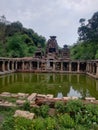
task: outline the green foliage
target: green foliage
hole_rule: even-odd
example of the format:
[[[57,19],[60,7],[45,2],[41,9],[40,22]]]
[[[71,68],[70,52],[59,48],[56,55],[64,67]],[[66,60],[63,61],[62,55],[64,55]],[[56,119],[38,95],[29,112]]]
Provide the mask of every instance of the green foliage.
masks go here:
[[[48,115],[49,110],[49,106],[47,105],[43,105],[38,108],[33,108],[32,111],[38,116],[42,116],[40,117],[46,118]]]
[[[0,23],[0,56],[3,57],[20,57],[29,56],[33,56],[33,55],[35,51],[39,44],[43,49],[45,48],[45,44],[46,40],[43,36],[40,36],[31,29],[24,28],[22,24],[18,21],[16,22],[15,22],[8,24],[1,22]]]
[[[58,118],[59,122],[58,120],[60,126],[66,128],[74,128],[75,127],[75,123],[73,119],[67,114],[63,114],[65,115],[60,115]]]
[[[55,103],[55,107],[56,111],[60,113],[64,113],[65,109],[65,105],[64,102],[60,101],[59,101]]]
[[[38,118],[34,120],[33,121],[32,125],[33,129],[31,130],[46,130],[44,123],[44,119],[40,118]]]
[[[47,117],[45,120],[45,126],[46,130],[57,130],[57,126],[58,126],[55,118],[51,117]]]
[[[11,117],[7,117],[2,124],[2,129],[5,130],[14,130],[14,126],[15,122],[14,124],[14,119],[11,115]]]
[[[85,24],[85,20],[84,18],[80,19],[80,23],[81,23],[80,27],[78,29],[79,38],[78,42],[71,47],[71,58],[74,59],[81,59],[85,60],[92,59],[97,59],[98,57],[98,50],[97,52],[98,48],[98,12],[94,13],[94,14],[91,19],[89,19],[87,24]]]
[[[27,111],[30,111],[30,103],[31,102],[27,101],[23,104],[23,109]]]
[[[71,58],[74,59],[80,59],[81,61],[81,59],[85,60],[92,59],[96,59],[97,57],[97,52],[98,44],[94,44],[94,43],[89,42],[87,43],[77,43],[75,46],[74,44],[72,48],[71,46]]]
[[[81,100],[69,100],[66,105],[66,111],[68,112],[72,112],[76,113],[80,111],[81,111],[82,107],[83,109],[83,104]]]
[[[42,105],[40,108],[40,112],[41,116],[45,118],[46,117],[48,116],[49,108],[49,106],[47,105]]]
[[[15,130],[32,130],[32,120],[31,120],[24,118],[20,117],[16,117],[18,118],[15,118],[15,122],[14,126]],[[13,128],[13,130],[14,130],[14,129]]]
[[[33,112],[38,115],[34,117],[36,118],[32,120],[31,120],[24,118],[18,117],[14,118],[11,116],[8,115],[13,115],[14,110],[5,110],[5,111],[9,113],[7,116],[6,114],[7,119],[6,117],[4,121],[2,124],[2,130],[66,130],[97,130],[98,128],[98,105],[92,104],[84,104],[79,100],[71,100],[64,104],[62,103],[64,102],[58,102],[55,104],[55,108],[57,111],[54,116],[49,115],[48,112],[49,110],[49,106],[45,105],[43,105],[38,108],[37,108],[30,110],[30,112],[33,111]],[[27,110],[29,110],[29,104],[27,101],[24,105],[24,109]],[[4,111],[4,110],[5,109],[0,109],[1,113]],[[64,109],[61,108],[62,106]],[[11,113],[9,112],[11,111]],[[74,113],[74,117],[73,115]],[[61,104],[61,107],[60,106]]]

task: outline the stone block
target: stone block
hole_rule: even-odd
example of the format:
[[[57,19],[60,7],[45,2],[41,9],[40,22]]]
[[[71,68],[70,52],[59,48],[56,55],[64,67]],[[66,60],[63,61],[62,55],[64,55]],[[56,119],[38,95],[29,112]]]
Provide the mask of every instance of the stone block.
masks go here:
[[[27,101],[24,100],[16,100],[16,104],[21,106]]]
[[[78,99],[78,97],[72,96],[71,99],[74,100]]]
[[[18,97],[21,98],[25,98],[29,95],[28,94],[22,93],[18,93]]]
[[[33,113],[31,113],[28,111],[16,110],[15,115],[14,113],[14,117],[23,117],[29,119],[33,120],[32,119],[34,118],[35,114]]]
[[[53,98],[53,96],[54,95],[50,94],[45,95],[48,97],[46,98]]]
[[[37,97],[40,98],[47,98],[47,95],[41,94],[37,94]]]
[[[64,100],[70,100],[72,98],[70,97],[63,97]]]
[[[35,101],[36,99],[37,93],[33,93],[26,99],[29,101]]]
[[[91,101],[92,102],[96,100],[94,97],[85,97],[86,102],[87,101]]]
[[[10,102],[6,101],[4,102],[0,102],[0,106],[8,108],[6,107],[15,107],[16,105]]]
[[[11,93],[7,92],[2,92],[0,95],[2,97],[11,97]]]
[[[13,94],[12,92],[11,97],[16,98],[18,97],[18,94]]]

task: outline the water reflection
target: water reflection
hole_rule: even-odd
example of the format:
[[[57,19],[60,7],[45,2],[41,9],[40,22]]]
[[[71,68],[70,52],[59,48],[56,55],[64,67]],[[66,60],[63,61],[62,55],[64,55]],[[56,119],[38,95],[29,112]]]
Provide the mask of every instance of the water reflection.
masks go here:
[[[63,98],[63,96],[62,92],[58,92],[57,97],[58,98]]]
[[[48,94],[48,93],[56,95],[54,96],[56,97],[58,93],[62,93],[63,96],[75,96],[79,97],[92,96],[98,99],[98,80],[96,80],[90,77],[84,75],[74,74],[49,74],[51,73],[45,74],[41,74],[23,73],[16,73],[12,74],[3,76],[0,77],[0,92],[7,91],[16,93],[19,92],[25,92],[30,93],[34,92]]]

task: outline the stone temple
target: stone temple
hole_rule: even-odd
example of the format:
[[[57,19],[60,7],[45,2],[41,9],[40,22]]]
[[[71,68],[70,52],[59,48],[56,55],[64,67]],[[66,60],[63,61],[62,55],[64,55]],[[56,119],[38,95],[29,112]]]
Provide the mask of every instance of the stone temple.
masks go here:
[[[38,48],[35,53],[33,57],[14,58],[10,58],[0,57],[0,75],[13,72],[32,72],[36,73],[37,72],[41,72],[45,73],[50,72],[57,73],[55,72],[62,73],[82,73],[87,74],[97,79],[98,79],[98,60],[71,60],[70,57],[70,51],[67,45],[63,45],[65,46],[62,48],[59,47],[56,38],[56,36],[50,36],[50,38],[47,42],[45,52],[44,52],[40,46]]]

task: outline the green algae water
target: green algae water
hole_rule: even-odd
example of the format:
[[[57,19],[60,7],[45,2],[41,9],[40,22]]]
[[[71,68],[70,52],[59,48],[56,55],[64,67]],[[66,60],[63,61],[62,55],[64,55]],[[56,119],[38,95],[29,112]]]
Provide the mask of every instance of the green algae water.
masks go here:
[[[56,97],[61,96],[76,96],[81,98],[88,97],[96,97],[94,98],[98,99],[98,80],[96,80],[90,77],[85,75],[75,74],[63,74],[43,73],[36,73],[38,74],[30,73],[14,73],[12,74],[0,76],[0,93],[3,92],[7,92],[16,93],[21,92],[28,93],[32,94],[30,93],[50,94],[52,94]]]

